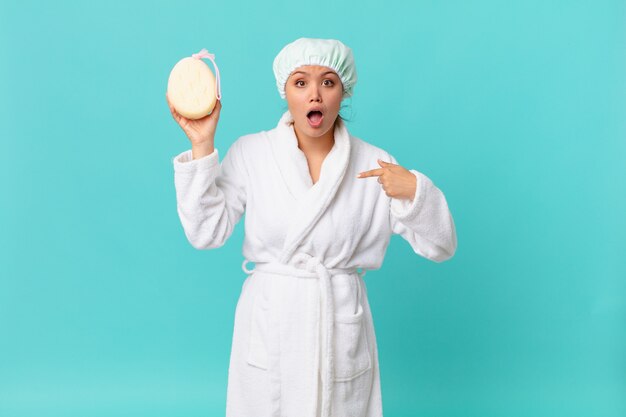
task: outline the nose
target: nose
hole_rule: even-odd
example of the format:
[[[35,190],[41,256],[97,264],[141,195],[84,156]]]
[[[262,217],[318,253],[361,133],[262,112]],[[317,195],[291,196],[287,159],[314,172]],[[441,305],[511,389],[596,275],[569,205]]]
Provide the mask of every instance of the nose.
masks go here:
[[[312,102],[321,102],[321,96],[319,88],[319,86],[312,84],[310,89],[309,96],[310,96],[309,100]]]

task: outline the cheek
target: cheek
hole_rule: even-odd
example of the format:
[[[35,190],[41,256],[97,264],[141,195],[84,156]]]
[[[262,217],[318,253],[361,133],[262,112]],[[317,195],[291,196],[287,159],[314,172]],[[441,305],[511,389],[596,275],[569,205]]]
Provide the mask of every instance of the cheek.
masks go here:
[[[340,109],[341,105],[342,98],[342,94],[341,92],[338,94],[333,96],[331,101],[332,103],[332,110],[338,113]]]
[[[334,89],[332,95],[333,101],[337,103],[337,106],[340,106],[343,94],[343,91],[341,87]]]
[[[301,105],[296,98],[292,95],[287,101],[288,108],[289,110],[292,114],[297,112],[301,109]]]
[[[301,100],[301,97],[300,90],[297,89],[292,87],[287,87],[285,90],[285,98],[289,107],[296,107]]]

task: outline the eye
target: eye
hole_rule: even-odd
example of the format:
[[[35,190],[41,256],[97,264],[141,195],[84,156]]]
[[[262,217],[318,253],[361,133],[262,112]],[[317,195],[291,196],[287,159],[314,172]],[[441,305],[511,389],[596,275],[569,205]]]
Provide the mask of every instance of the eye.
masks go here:
[[[335,84],[334,81],[333,81],[329,79],[325,79],[323,82],[323,85],[328,86],[333,86]]]
[[[304,81],[302,80],[298,80],[293,83],[297,86],[304,86]]]

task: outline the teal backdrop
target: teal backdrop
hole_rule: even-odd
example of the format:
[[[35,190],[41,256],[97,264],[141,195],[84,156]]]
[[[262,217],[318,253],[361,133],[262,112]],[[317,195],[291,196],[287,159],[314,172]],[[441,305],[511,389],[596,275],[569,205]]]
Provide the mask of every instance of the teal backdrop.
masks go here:
[[[215,143],[222,155],[239,136],[274,127],[286,106],[276,91],[271,62],[282,46],[302,36],[340,39],[354,50],[359,80],[343,111],[351,133],[392,153],[402,165],[425,172],[446,195],[458,231],[458,253],[440,265],[414,254],[406,241],[394,235],[382,268],[366,275],[380,351],[384,412],[389,417],[437,416],[446,417],[626,417],[626,5],[625,1],[354,1],[344,2],[72,1],[56,2],[4,0],[0,2],[0,172],[2,195],[0,222],[0,417],[63,417],[224,416],[234,311],[245,275],[241,269],[242,222],[224,247],[209,251],[195,250],[186,240],[176,212],[172,157],[189,148],[189,141],[170,115],[164,96],[169,72],[177,61],[204,48],[214,53],[222,75],[223,108]]]

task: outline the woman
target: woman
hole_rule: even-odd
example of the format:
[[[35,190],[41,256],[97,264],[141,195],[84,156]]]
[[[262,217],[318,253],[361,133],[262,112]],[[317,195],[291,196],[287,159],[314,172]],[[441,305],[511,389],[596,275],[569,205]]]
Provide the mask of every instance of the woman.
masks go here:
[[[170,105],[171,113],[191,141],[191,149],[174,158],[175,182],[179,217],[189,242],[198,249],[217,248],[224,244],[245,211],[244,270],[247,274],[236,309],[227,392],[227,417],[329,417],[382,417],[381,390],[376,338],[363,275],[365,269],[379,269],[392,234],[400,234],[419,255],[439,263],[453,256],[457,244],[455,227],[443,193],[422,173],[401,167],[389,153],[349,134],[339,114],[341,99],[351,95],[357,78],[351,50],[339,41],[301,38],[285,46],[275,58],[273,67],[280,95],[287,100],[288,108],[274,129],[244,136],[234,142],[220,164],[213,138],[221,110],[220,101],[211,115],[199,120],[186,120]],[[253,270],[246,268],[247,261],[256,263]]]

